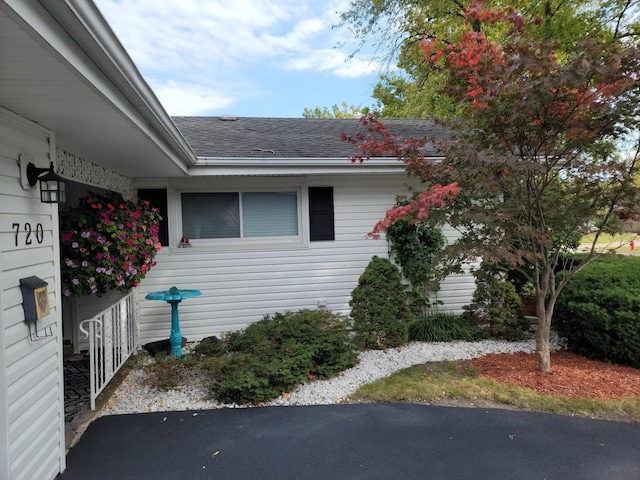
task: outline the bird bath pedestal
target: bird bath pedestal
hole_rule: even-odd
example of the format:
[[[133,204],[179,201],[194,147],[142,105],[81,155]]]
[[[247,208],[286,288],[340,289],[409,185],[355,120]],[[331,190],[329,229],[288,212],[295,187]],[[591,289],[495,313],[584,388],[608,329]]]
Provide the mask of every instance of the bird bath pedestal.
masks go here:
[[[180,289],[174,286],[168,290],[164,291],[151,292],[144,297],[148,300],[160,300],[165,301],[171,305],[171,332],[169,340],[171,348],[170,356],[178,357],[182,356],[182,338],[179,324],[178,305],[183,299],[200,296],[202,292],[198,290]]]

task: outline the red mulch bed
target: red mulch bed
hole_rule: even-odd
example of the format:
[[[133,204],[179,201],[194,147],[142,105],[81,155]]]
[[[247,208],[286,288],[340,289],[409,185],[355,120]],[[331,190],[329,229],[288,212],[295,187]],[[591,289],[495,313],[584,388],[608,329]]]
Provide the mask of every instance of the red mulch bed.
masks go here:
[[[479,375],[492,378],[499,382],[504,382],[529,388],[543,393],[601,400],[625,397],[640,397],[640,369],[612,364],[588,359],[567,351],[562,350],[551,353],[551,371],[544,373],[537,371],[537,357],[533,354],[520,353],[510,354],[491,354],[471,360]]]

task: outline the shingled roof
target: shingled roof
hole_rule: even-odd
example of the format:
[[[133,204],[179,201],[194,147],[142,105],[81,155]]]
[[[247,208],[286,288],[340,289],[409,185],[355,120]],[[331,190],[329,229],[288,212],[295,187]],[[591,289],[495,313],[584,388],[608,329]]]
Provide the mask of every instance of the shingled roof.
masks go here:
[[[199,158],[348,158],[356,154],[356,146],[340,139],[341,133],[353,135],[359,132],[367,133],[358,119],[259,118],[241,117],[172,117],[175,123]],[[447,130],[430,120],[420,119],[384,119],[383,123],[391,132],[407,139],[431,138],[443,138]],[[433,147],[428,145],[425,149],[425,155],[437,155]]]

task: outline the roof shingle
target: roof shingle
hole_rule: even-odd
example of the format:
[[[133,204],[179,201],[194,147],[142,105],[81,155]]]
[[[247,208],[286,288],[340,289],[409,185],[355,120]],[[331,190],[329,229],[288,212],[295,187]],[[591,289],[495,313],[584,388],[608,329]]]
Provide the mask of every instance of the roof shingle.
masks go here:
[[[340,139],[341,133],[353,135],[359,132],[367,133],[358,119],[273,118],[235,117],[173,117],[174,122],[187,140],[198,157],[223,158],[348,158],[356,154],[356,146]],[[383,119],[383,124],[393,133],[401,136],[406,139],[424,139],[443,138],[447,130],[430,120],[422,119]],[[425,155],[437,155],[433,146],[428,144],[425,148]]]

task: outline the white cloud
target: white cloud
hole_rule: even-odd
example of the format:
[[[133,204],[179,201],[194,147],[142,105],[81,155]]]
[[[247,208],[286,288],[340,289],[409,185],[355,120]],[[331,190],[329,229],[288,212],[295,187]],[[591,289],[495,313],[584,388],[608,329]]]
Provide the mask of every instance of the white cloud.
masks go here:
[[[285,63],[285,68],[298,71],[305,70],[311,70],[319,72],[330,72],[337,76],[347,78],[355,78],[372,74],[380,71],[380,64],[372,60],[361,59],[357,58],[350,58],[343,52],[336,50],[315,50],[308,52],[307,56],[300,56]]]
[[[307,44],[313,36],[318,35],[326,30],[326,26],[320,18],[309,18],[296,23],[291,30],[284,35],[280,35],[267,33],[260,37],[268,42],[266,43],[275,49],[282,49],[281,52],[288,51],[294,52],[304,48],[308,48]]]
[[[325,50],[332,48],[340,39],[340,32],[331,28],[337,21],[336,6],[315,0],[206,0],[96,0],[97,4],[139,68],[159,72],[174,73],[178,70],[189,71],[220,68],[236,68],[248,63],[265,60],[274,65],[281,58],[282,63],[287,65],[299,58],[302,66],[307,61],[309,69],[316,69],[310,61],[320,59],[321,55],[310,55],[318,49]],[[340,64],[338,71],[345,71]]]
[[[206,114],[207,111],[223,109],[227,108],[233,104],[236,98],[228,96],[220,91],[195,84],[189,84],[172,81],[166,84],[160,83],[154,84],[150,82],[153,89],[156,95],[164,107],[171,115],[178,116],[190,116]]]
[[[255,92],[262,89],[262,82],[273,81],[278,72],[323,72],[336,78],[355,78],[370,75],[378,69],[377,64],[361,58],[347,59],[347,53],[334,48],[348,32],[332,28],[339,21],[337,12],[348,8],[348,0],[321,1],[311,0],[94,0],[133,60],[153,88],[167,110],[174,115],[184,115],[230,107],[236,100],[257,99]],[[259,78],[268,70],[270,78]]]

